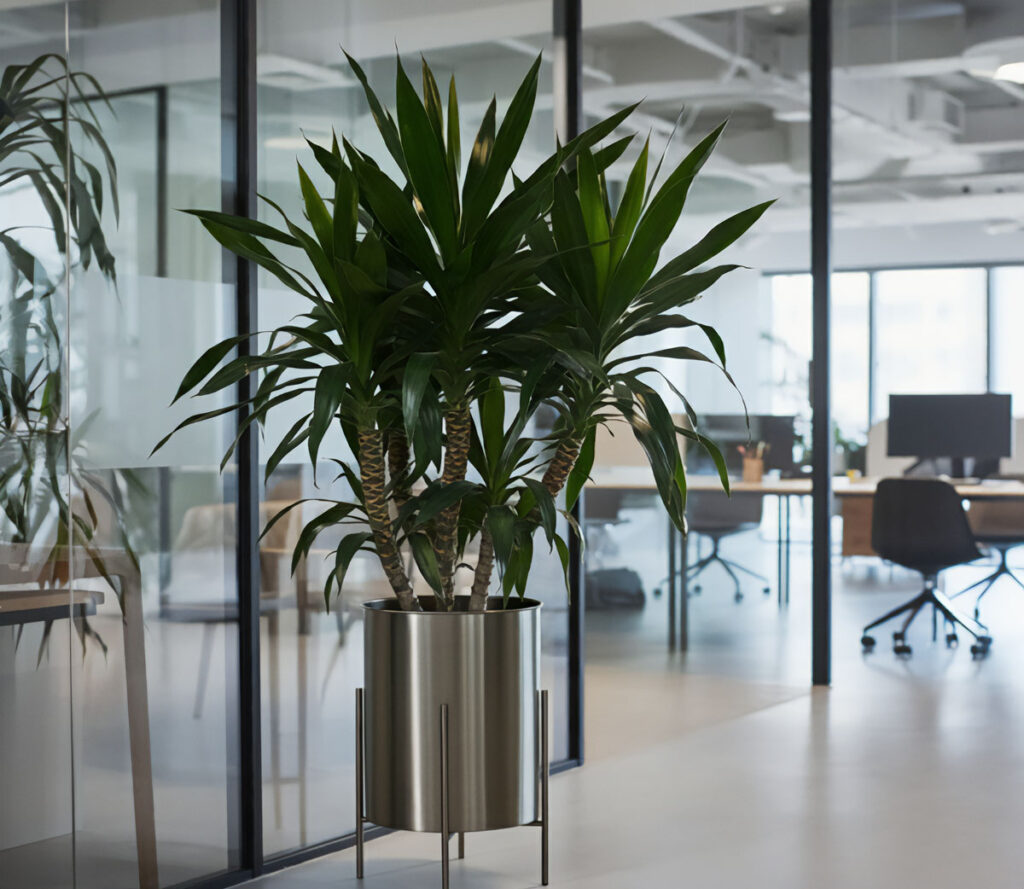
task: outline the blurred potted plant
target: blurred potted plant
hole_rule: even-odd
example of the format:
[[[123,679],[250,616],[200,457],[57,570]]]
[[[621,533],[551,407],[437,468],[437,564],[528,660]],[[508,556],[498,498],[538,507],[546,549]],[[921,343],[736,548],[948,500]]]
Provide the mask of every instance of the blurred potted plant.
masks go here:
[[[719,127],[658,184],[643,146],[615,212],[608,201],[604,171],[625,152],[631,137],[597,148],[634,109],[627,107],[565,144],[523,179],[511,173],[533,113],[540,60],[534,62],[498,126],[492,99],[463,168],[457,91],[452,79],[445,103],[425,61],[421,97],[398,62],[395,117],[383,106],[357,62],[349,59],[400,179],[394,181],[370,156],[347,142],[309,146],[330,184],[324,197],[300,164],[298,174],[306,224],[298,224],[279,211],[281,226],[209,211],[191,211],[223,246],[262,267],[309,302],[308,313],[274,331],[267,347],[251,356],[231,357],[244,334],[212,346],[185,375],[177,395],[217,393],[251,374],[263,375],[252,401],[194,415],[177,428],[246,408],[242,429],[260,423],[280,404],[306,397],[309,408],[267,458],[266,475],[302,444],[314,469],[328,427],[339,426],[351,453],[330,455],[353,493],[348,501],[333,500],[305,526],[294,552],[293,569],[327,526],[353,526],[337,546],[324,594],[342,590],[349,562],[360,549],[376,553],[395,597],[366,604],[365,625],[367,789],[358,820],[395,827],[449,833],[543,822],[538,792],[539,602],[526,597],[537,529],[568,569],[568,546],[556,523],[560,511],[567,518],[593,464],[595,428],[617,420],[627,423],[648,455],[662,500],[673,522],[683,530],[686,486],[677,434],[708,448],[728,486],[722,454],[694,427],[681,428],[647,377],[651,371],[629,347],[646,334],[697,328],[710,340],[715,358],[684,345],[660,350],[654,356],[724,367],[724,349],[718,333],[677,313],[735,266],[694,271],[746,232],[768,205],[735,215],[656,271],[660,253],[681,214],[691,183],[718,141]],[[558,412],[555,429],[544,436],[532,434],[534,414],[542,407]],[[430,594],[416,595],[402,555],[409,553]],[[455,594],[461,569],[472,573],[469,596]],[[284,251],[308,261],[315,274],[305,275]],[[497,564],[500,595],[490,595]]]
[[[56,261],[32,252],[24,236],[29,226],[17,225],[0,230],[0,251],[6,270],[0,316],[3,355],[0,371],[0,524],[7,560],[32,569],[41,588],[67,583],[70,550],[76,547],[118,596],[120,587],[111,578],[96,542],[104,510],[113,518],[118,545],[138,568],[125,515],[129,501],[149,493],[132,471],[96,472],[86,462],[83,441],[93,415],[72,429],[67,412],[68,385],[64,337],[68,303],[58,298],[66,290],[70,270],[97,267],[109,283],[116,283],[115,263],[104,233],[104,207],[108,200],[116,224],[118,212],[116,165],[93,105],[108,102],[97,80],[85,72],[70,70],[63,56],[45,53],[29,63],[7,65],[0,74],[0,187],[9,193],[26,192],[46,216],[56,252]],[[74,621],[83,643],[89,635],[103,645],[86,620]],[[86,143],[100,160],[95,165],[80,150]],[[44,626],[43,647],[51,628]]]

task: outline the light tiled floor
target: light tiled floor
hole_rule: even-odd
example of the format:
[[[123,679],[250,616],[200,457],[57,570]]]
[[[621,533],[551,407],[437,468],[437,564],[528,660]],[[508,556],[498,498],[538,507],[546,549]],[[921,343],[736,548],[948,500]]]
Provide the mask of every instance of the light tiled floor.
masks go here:
[[[1009,587],[986,600],[996,642],[988,661],[973,662],[965,646],[951,651],[930,642],[928,621],[919,620],[914,632],[915,656],[910,662],[895,659],[882,632],[878,651],[865,659],[858,644],[861,624],[917,591],[915,578],[865,563],[837,567],[835,685],[831,690],[807,688],[809,648],[808,548],[797,543],[793,556],[793,600],[784,612],[754,590],[737,606],[725,586],[708,583],[702,596],[691,601],[692,650],[670,655],[664,645],[664,599],[650,599],[642,613],[588,613],[587,765],[552,778],[552,886],[621,889],[692,886],[704,889],[863,889],[962,889],[966,886],[1018,889],[1024,884],[1024,793],[1024,645],[1024,601]],[[538,831],[526,829],[468,836],[466,861],[452,861],[452,888],[506,889],[538,885]],[[438,839],[433,836],[394,834],[368,844],[366,889],[407,889],[440,885]],[[263,878],[258,889],[356,886],[352,850]],[[645,587],[652,588],[660,565],[641,556],[642,525],[619,541],[618,559],[645,566]],[[771,574],[773,551],[750,538],[729,543],[734,552]],[[947,584],[954,590],[981,575],[976,567],[952,573]]]

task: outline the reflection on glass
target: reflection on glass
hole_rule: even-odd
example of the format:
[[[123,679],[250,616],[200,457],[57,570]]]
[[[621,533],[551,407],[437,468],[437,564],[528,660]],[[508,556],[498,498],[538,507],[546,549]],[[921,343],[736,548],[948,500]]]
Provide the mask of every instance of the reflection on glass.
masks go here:
[[[431,5],[432,37],[424,34],[421,21],[406,16],[385,21],[388,11],[365,4],[343,2],[326,25],[317,2],[261,3],[262,21],[258,103],[259,189],[293,218],[302,218],[301,198],[295,186],[297,160],[322,189],[322,174],[305,139],[329,147],[334,131],[385,164],[390,162],[362,94],[346,65],[338,44],[354,51],[383,100],[394,103],[395,46],[412,54],[403,60],[408,71],[418,71],[420,48],[443,85],[453,73],[458,78],[463,146],[471,145],[491,96],[496,94],[500,113],[535,56],[549,45],[550,15],[530,15],[517,22],[517,32],[488,33],[488,25],[478,19],[469,30],[455,5],[444,2]],[[344,590],[325,608],[322,588],[332,566],[323,560],[335,547],[343,530],[323,531],[294,576],[290,576],[290,555],[301,526],[314,517],[316,504],[304,504],[276,526],[261,544],[262,593],[261,650],[264,850],[269,856],[353,832],[353,806],[338,804],[354,794],[354,689],[362,684],[362,601],[392,594],[374,556],[358,553],[346,574]],[[567,755],[566,712],[567,607],[558,557],[538,546],[530,593],[546,601],[542,616],[544,687],[550,689],[555,732],[552,754],[556,760]],[[338,471],[323,455],[345,457],[349,449],[336,426],[324,438],[316,483],[300,448],[276,468],[265,484],[263,508],[268,517],[303,496],[349,499],[343,480],[331,481]],[[538,105],[519,159],[523,170],[534,168],[554,147],[550,56],[541,71]],[[285,323],[308,304],[262,272],[259,281],[260,328],[266,330]],[[300,397],[269,416],[260,459],[265,463],[294,422],[311,408]],[[269,222],[280,221],[272,210],[261,208]]]
[[[72,8],[71,64],[93,73],[112,97],[109,105],[96,106],[96,120],[117,165],[119,225],[109,224],[107,241],[118,265],[116,290],[91,268],[72,276],[68,330],[70,424],[82,450],[82,466],[95,478],[127,480],[113,510],[107,501],[93,503],[98,519],[98,546],[114,548],[127,535],[138,562],[118,556],[117,594],[100,601],[90,622],[107,647],[106,656],[92,650],[73,663],[77,887],[97,888],[172,885],[237,867],[239,838],[237,703],[238,655],[234,466],[219,475],[220,456],[233,435],[230,422],[185,434],[151,457],[153,447],[188,411],[188,406],[168,408],[178,379],[193,355],[233,329],[232,296],[221,283],[220,253],[206,244],[199,226],[175,208],[219,205],[221,198],[219,10],[214,0],[137,5],[113,17],[103,0],[85,0]],[[74,149],[101,170],[103,158],[89,134],[73,134]],[[84,496],[74,502],[76,516],[90,513]],[[75,585],[91,589],[97,584],[82,577]]]

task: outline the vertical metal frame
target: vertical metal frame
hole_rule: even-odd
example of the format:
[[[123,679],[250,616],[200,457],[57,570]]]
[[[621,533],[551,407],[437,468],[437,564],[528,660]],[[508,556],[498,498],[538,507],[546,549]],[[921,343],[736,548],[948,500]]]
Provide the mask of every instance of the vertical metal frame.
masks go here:
[[[832,0],[810,0],[810,60],[811,114],[810,138],[811,204],[812,346],[812,560],[812,683],[827,686],[831,681],[831,586],[832,434],[830,384],[831,159]]]
[[[993,392],[995,387],[996,359],[994,352],[994,346],[996,335],[996,322],[995,297],[993,279],[993,270],[992,266],[985,266],[986,305],[986,341],[985,345],[986,363],[986,391]]]
[[[230,751],[238,749],[238,766],[229,761],[229,773],[237,776],[237,789],[229,786],[229,848],[238,849],[237,859],[229,864],[254,876],[263,870],[258,528],[260,501],[258,439],[250,427],[241,437],[237,449],[238,680],[239,679],[236,737],[228,738]],[[252,217],[256,212],[256,4],[252,0],[221,0],[221,140],[222,140],[222,211]],[[225,250],[223,253],[224,283],[234,285],[236,326],[239,333],[257,331],[256,275],[254,265]],[[247,376],[238,384],[237,397],[241,403],[253,395],[253,383]],[[240,355],[249,354],[254,344],[244,340],[238,347]],[[230,812],[238,806],[234,825]],[[239,424],[244,419],[244,411],[238,417]]]
[[[582,0],[553,0],[554,84],[555,109],[554,113],[557,132],[563,143],[577,136],[582,128]],[[584,760],[584,578],[582,548],[575,534],[569,534],[570,565],[569,569],[568,648],[568,761],[579,766]],[[584,519],[585,497],[582,492],[571,513],[582,533]]]

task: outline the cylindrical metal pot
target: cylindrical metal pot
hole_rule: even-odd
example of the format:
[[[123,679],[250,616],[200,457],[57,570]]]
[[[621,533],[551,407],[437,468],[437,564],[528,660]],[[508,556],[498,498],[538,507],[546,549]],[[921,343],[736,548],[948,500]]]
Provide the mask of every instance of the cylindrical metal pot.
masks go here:
[[[458,597],[454,612],[438,611],[433,597],[420,597],[424,612],[403,612],[394,598],[365,603],[365,817],[368,822],[395,829],[441,832],[440,712],[442,704],[448,704],[449,782],[449,831],[463,832],[504,828],[533,823],[539,818],[538,785],[538,694],[540,674],[540,603],[530,599],[510,600],[505,608],[500,598],[492,598],[485,612],[467,612],[468,597]]]

